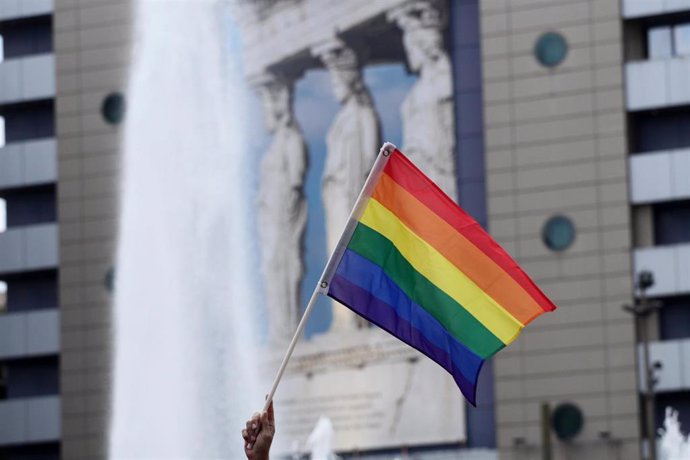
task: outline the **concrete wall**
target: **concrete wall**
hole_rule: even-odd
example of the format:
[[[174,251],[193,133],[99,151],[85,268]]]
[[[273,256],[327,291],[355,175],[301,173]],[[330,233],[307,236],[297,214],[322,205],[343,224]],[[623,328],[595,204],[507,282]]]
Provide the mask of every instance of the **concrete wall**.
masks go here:
[[[54,32],[57,73],[57,127],[59,188],[58,195],[60,233],[60,301],[62,313],[61,335],[62,339],[61,366],[63,457],[71,459],[101,459],[106,457],[111,373],[111,298],[104,281],[108,270],[113,264],[117,221],[117,196],[121,127],[107,124],[101,114],[101,105],[108,93],[125,91],[129,58],[132,10],[129,1],[101,0],[55,0]]]
[[[488,0],[482,2],[482,43],[489,230],[560,307],[556,312],[537,319],[514,344],[498,354],[495,360],[498,443],[500,459],[540,459],[540,402],[574,402],[585,412],[584,431],[569,445],[555,441],[555,458],[639,459],[634,333],[632,320],[620,309],[622,304],[631,301],[631,236],[628,197],[621,22],[618,2],[607,0]],[[577,230],[574,244],[563,252],[552,252],[541,240],[542,226],[551,216],[560,214],[571,218]],[[569,47],[566,59],[554,69],[541,66],[533,55],[534,44],[543,32],[557,31],[565,37]]]

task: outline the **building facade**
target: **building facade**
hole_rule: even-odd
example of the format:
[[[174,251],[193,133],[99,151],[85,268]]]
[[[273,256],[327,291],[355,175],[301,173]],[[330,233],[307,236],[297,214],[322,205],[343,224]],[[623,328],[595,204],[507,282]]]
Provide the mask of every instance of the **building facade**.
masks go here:
[[[19,2],[3,1],[0,5],[0,146],[0,207],[3,211],[3,225],[0,231],[0,376],[0,458],[59,458],[61,401],[59,396],[60,352],[60,314],[58,292],[59,251],[57,217],[57,143],[55,137],[55,65],[52,23],[53,7],[50,1]]]
[[[130,1],[90,0],[75,1],[55,0],[54,29],[56,72],[56,135],[58,146],[58,217],[60,228],[60,269],[61,343],[62,459],[89,459],[106,458],[110,411],[112,319],[111,310],[111,289],[115,278],[114,265],[118,210],[121,128],[124,106],[122,94],[125,90],[130,53],[132,22],[132,9]]]
[[[122,95],[129,55],[132,16],[130,2],[13,1],[0,1],[0,40],[2,47],[0,69],[0,209],[3,213],[0,241],[0,432],[0,458],[105,458],[107,454],[110,378],[110,293],[114,277],[113,264],[116,227],[119,156],[119,127],[124,107]]]
[[[690,64],[690,2],[632,1],[623,2],[622,16],[625,34],[625,51],[626,107],[628,120],[630,201],[632,208],[634,243],[634,272],[651,271],[655,281],[646,294],[660,303],[660,308],[648,319],[647,334],[651,338],[650,357],[655,379],[656,421],[658,427],[668,406],[679,411],[681,424],[686,430],[690,425],[690,373],[688,362],[690,350],[690,225],[690,92],[688,82],[688,71]],[[639,388],[646,388],[642,380]]]
[[[482,37],[487,189],[490,231],[512,254],[560,308],[555,315],[549,315],[527,328],[522,337],[495,358],[496,414],[499,458],[540,458],[542,442],[541,403],[550,403],[552,408],[566,402],[579,407],[584,417],[583,431],[569,443],[553,441],[556,459],[575,454],[590,458],[639,458],[638,405],[633,321],[620,307],[631,299],[632,285],[631,257],[632,241],[627,176],[627,148],[620,7],[616,1],[549,2],[529,1],[482,2]]]
[[[442,28],[444,48],[452,68],[457,201],[498,239],[560,308],[540,318],[483,370],[477,408],[465,409],[466,440],[459,445],[403,447],[413,458],[451,458],[458,449],[489,448],[501,459],[538,459],[543,454],[542,405],[548,403],[552,412],[568,402],[583,416],[582,428],[568,441],[551,432],[554,458],[644,459],[640,444],[645,435],[634,320],[621,306],[636,302],[635,275],[650,270],[655,279],[647,294],[664,305],[646,322],[655,369],[656,423],[660,427],[666,405],[678,409],[685,431],[690,427],[690,43],[690,3],[686,0],[487,0],[350,2],[348,9],[331,0],[254,1],[259,7],[241,22],[248,55],[245,71],[251,84],[300,79],[307,70],[327,68],[325,53],[346,45],[358,52],[358,61],[344,58],[335,66],[363,68],[385,62],[406,63],[402,28],[390,11],[404,4],[443,6],[445,17]],[[0,1],[0,32],[3,54],[0,71],[0,189],[0,204],[6,208],[6,229],[0,233],[0,459],[38,455],[42,458],[91,459],[107,457],[112,348],[111,303],[118,211],[121,133],[134,20],[131,0]],[[314,46],[332,34],[316,14],[339,16],[337,37],[328,50]],[[393,458],[401,449],[367,453],[372,458]],[[283,28],[285,40],[265,40],[266,32]]]

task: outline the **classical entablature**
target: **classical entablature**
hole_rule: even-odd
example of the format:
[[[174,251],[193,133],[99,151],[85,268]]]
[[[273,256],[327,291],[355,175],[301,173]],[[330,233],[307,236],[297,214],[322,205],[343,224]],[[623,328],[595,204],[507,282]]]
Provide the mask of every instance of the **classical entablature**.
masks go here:
[[[405,4],[434,2],[410,2],[402,0],[265,0],[261,1],[247,1],[240,3],[237,16],[243,33],[243,42],[245,53],[244,70],[248,78],[266,71],[277,70],[284,72],[289,70],[302,71],[323,66],[311,53],[312,48],[335,38],[339,38],[366,55],[366,64],[404,61],[401,30],[387,18],[387,14]]]

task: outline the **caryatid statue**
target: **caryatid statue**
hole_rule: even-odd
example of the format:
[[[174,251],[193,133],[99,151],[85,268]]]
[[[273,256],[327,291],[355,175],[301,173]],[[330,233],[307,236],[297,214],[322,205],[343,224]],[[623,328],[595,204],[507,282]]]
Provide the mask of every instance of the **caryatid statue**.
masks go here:
[[[453,199],[457,200],[454,111],[453,104],[453,86],[450,60],[444,48],[443,38],[444,12],[440,2],[432,0],[411,1],[389,13],[388,17],[398,25],[403,32],[403,42],[407,57],[408,67],[412,72],[418,74],[419,78],[404,100],[401,109],[403,125],[403,144],[402,151],[413,161]]]
[[[364,83],[357,55],[354,50],[340,40],[335,39],[313,49],[313,54],[320,58],[330,74],[333,92],[341,107],[328,132],[327,139],[327,155],[322,180],[322,196],[325,212],[327,239],[327,246],[329,253],[335,249],[349,215],[375,159],[381,144],[379,119],[374,108],[372,98]],[[330,331],[348,330],[359,327],[366,323],[345,307],[333,301],[333,320]]]
[[[307,215],[307,205],[304,190],[305,176],[308,164],[308,160],[305,142],[299,126],[293,115],[291,82],[272,74],[265,74],[252,80],[262,98],[266,127],[273,135],[273,139],[261,162],[258,208],[258,223],[262,257],[261,266],[264,283],[265,301],[267,306],[269,342],[278,343],[289,341],[298,322],[300,307],[300,287],[304,272],[303,245]]]

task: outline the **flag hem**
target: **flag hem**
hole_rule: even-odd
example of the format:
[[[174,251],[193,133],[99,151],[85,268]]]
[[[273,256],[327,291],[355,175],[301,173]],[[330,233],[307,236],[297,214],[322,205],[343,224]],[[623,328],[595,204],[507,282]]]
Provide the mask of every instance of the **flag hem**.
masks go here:
[[[366,207],[376,185],[388,161],[398,149],[393,144],[386,142],[381,148],[356,202],[351,212],[347,222],[339,240],[328,261],[318,284],[318,292],[323,295],[328,295],[328,288],[333,277],[361,217]]]

